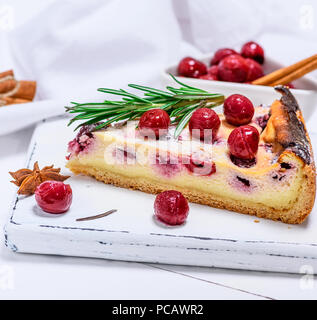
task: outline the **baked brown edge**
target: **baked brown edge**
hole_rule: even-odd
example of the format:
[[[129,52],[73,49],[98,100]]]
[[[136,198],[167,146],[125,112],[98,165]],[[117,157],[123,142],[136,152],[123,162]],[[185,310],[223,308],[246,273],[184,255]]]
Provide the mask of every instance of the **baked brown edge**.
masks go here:
[[[278,86],[274,89],[282,94],[280,101],[280,106],[279,121],[275,123],[276,136],[276,140],[285,150],[290,150],[299,157],[307,164],[313,161],[312,150],[310,142],[300,108],[298,103],[295,97],[287,87],[283,86]]]
[[[287,87],[283,86],[279,86],[274,89],[282,94],[280,102],[284,112],[283,114],[287,125],[287,134],[281,137],[277,135],[277,142],[281,144],[284,149],[280,156],[279,162],[281,162],[284,156],[292,154],[302,165],[303,174],[306,178],[306,182],[302,187],[300,193],[299,191],[298,199],[292,211],[293,217],[286,219],[295,223],[302,223],[312,211],[314,205],[316,194],[316,171],[312,146],[301,110],[295,97]],[[283,126],[280,120],[275,128],[278,134],[279,126]]]

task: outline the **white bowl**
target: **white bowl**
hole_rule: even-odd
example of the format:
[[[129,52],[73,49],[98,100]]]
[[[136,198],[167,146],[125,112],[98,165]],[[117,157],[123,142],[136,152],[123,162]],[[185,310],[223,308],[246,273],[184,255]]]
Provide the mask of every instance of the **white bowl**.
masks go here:
[[[221,93],[227,96],[236,93],[243,94],[250,98],[255,105],[265,104],[270,105],[275,99],[279,99],[281,95],[271,87],[229,82],[221,81],[217,81],[180,77],[177,76],[177,63],[164,69],[161,74],[161,79],[164,86],[170,85],[171,86],[178,86],[169,74],[175,75],[177,79],[186,84],[214,93]],[[297,99],[303,113],[304,118],[308,121],[310,120],[317,106],[317,81],[307,75],[305,77],[293,82],[296,88],[291,90]],[[266,61],[264,65],[264,73],[266,74],[283,67],[283,66],[270,58],[266,58]],[[209,65],[212,55],[208,55],[198,60],[200,60]]]

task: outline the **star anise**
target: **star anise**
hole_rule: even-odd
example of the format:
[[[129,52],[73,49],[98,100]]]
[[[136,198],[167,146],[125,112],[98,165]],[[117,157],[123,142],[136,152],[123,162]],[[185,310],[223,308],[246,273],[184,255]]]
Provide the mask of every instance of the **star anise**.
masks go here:
[[[36,189],[42,182],[50,180],[59,181],[64,181],[71,176],[64,176],[60,174],[61,168],[54,168],[54,166],[47,166],[40,170],[38,163],[39,162],[35,162],[34,165],[33,170],[28,169],[24,168],[19,170],[15,172],[10,172],[9,171],[10,175],[16,180],[10,181],[19,187],[18,194],[29,195],[34,194]]]

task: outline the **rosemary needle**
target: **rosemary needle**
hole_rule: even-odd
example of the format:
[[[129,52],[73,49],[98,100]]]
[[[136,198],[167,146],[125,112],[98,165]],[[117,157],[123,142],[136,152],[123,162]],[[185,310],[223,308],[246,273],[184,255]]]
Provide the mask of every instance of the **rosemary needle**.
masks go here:
[[[83,103],[71,102],[72,106],[65,107],[67,113],[76,114],[70,121],[68,126],[77,121],[83,121],[77,126],[75,130],[84,125],[92,125],[104,120],[106,121],[98,125],[94,130],[98,130],[108,126],[112,123],[123,120],[127,121],[137,119],[145,112],[151,109],[158,108],[164,109],[172,118],[172,122],[176,123],[175,138],[178,137],[189,121],[191,114],[197,109],[202,107],[211,108],[221,105],[224,101],[224,95],[211,93],[201,89],[189,86],[177,80],[174,76],[170,74],[172,78],[181,88],[166,87],[167,91],[157,89],[140,85],[130,84],[128,86],[136,90],[143,92],[143,96],[141,97],[122,89],[117,90],[106,88],[99,88],[98,91],[104,93],[121,96],[121,100],[105,100],[99,103]]]
[[[104,213],[98,215],[87,217],[76,219],[76,221],[86,221],[93,220],[108,216],[109,215],[117,211],[117,209],[113,209],[111,210],[110,210]]]

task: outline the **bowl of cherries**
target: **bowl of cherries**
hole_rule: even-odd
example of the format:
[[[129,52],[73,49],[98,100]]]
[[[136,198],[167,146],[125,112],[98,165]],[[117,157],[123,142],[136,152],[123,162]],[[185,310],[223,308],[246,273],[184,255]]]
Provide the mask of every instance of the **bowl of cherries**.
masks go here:
[[[208,91],[217,87],[228,88],[228,91],[236,90],[237,87],[245,86],[252,87],[260,87],[252,85],[252,82],[265,75],[283,67],[281,64],[266,56],[266,52],[261,45],[253,41],[245,43],[240,49],[225,48],[221,48],[210,54],[199,59],[195,57],[184,57],[176,64],[165,69],[162,75],[163,84],[169,84],[170,73],[179,78],[181,81],[190,85],[197,86]],[[306,76],[301,79],[287,85],[292,89],[317,90],[317,82]]]

